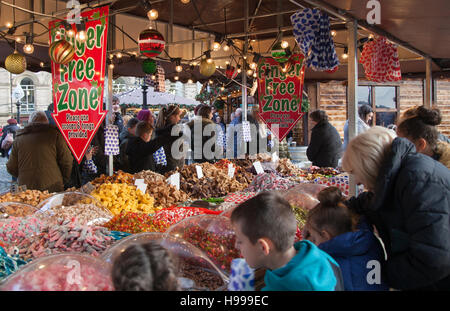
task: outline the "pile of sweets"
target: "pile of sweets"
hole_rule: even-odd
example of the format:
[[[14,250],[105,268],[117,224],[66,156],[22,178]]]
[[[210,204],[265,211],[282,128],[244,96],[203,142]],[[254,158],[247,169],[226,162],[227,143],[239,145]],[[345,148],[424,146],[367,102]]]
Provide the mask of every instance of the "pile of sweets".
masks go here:
[[[21,192],[15,193],[11,193],[9,192],[1,196],[0,197],[0,202],[18,202],[28,204],[32,206],[36,206],[40,204],[40,203],[48,198],[54,194],[47,191],[31,190],[27,190]]]
[[[112,231],[127,232],[125,233],[135,234],[145,232],[157,232],[158,230],[153,224],[153,217],[143,213],[121,212],[120,214],[115,216],[107,223],[102,225]]]
[[[90,194],[97,199],[115,215],[119,215],[122,211],[129,212],[138,212],[148,214],[152,214],[161,208],[154,207],[154,198],[147,194],[144,194],[134,186],[126,184],[116,184],[106,183],[99,186]]]
[[[285,178],[281,177],[274,173],[263,173],[255,176],[251,184],[245,191],[250,192],[255,192],[275,190],[286,190],[294,186],[295,183]]]

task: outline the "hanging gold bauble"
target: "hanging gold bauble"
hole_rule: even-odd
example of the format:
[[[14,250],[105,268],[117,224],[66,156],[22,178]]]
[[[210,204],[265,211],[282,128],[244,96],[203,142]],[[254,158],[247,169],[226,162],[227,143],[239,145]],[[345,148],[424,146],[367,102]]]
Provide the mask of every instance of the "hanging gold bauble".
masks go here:
[[[27,66],[26,60],[25,56],[22,55],[16,51],[14,51],[14,53],[8,56],[5,61],[5,69],[14,74],[20,74],[24,72],[26,70]]]
[[[206,77],[209,77],[214,74],[215,70],[216,70],[216,66],[214,62],[210,63],[207,62],[206,59],[203,59],[200,64],[200,69],[199,67],[200,74]]]

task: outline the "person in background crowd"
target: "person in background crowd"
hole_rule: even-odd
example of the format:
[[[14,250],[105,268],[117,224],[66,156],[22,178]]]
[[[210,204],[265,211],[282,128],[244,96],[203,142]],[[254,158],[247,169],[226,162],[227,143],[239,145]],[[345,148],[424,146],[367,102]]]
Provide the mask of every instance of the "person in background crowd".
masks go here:
[[[172,143],[175,139],[168,132],[162,133],[161,136],[151,140],[153,129],[152,125],[148,122],[140,121],[136,127],[136,136],[130,138],[127,146],[126,153],[128,157],[130,172],[132,174],[145,170],[150,170],[155,171],[155,164],[153,158],[153,154],[167,142]]]
[[[136,127],[139,121],[138,119],[133,117],[128,122],[126,128],[121,134],[120,137],[120,153],[119,155],[120,169],[128,173],[130,172],[130,167],[128,159],[128,155],[126,153],[127,147],[130,139],[135,136]]]
[[[374,112],[373,114],[373,109],[368,105],[367,104],[359,106],[358,110],[357,129],[357,133],[358,135],[370,129],[370,122],[373,118]],[[343,150],[344,152],[349,142],[348,125],[349,121],[347,120],[344,126],[344,139]]]
[[[180,131],[178,135],[172,136],[172,130],[175,125],[179,124],[182,116],[182,111],[178,105],[173,105],[173,104],[166,107],[161,108],[158,117],[156,124],[156,133],[155,137],[157,138],[167,134],[171,136],[177,140],[183,136],[183,131]],[[173,143],[168,140],[163,146],[165,155],[166,157],[167,165],[158,167],[159,174],[164,174],[167,172],[174,170],[178,167],[180,168],[184,166],[185,161],[184,156],[178,159],[175,159],[172,153],[172,147]],[[184,154],[183,146],[180,146],[178,151],[179,155]]]
[[[310,143],[307,149],[307,156],[314,166],[323,167],[337,167],[341,153],[342,147],[341,139],[337,130],[328,121],[328,117],[325,111],[321,110],[317,110],[310,113],[311,122],[313,126],[311,133]]]
[[[153,128],[155,125],[155,118],[151,110],[145,109],[143,109],[139,111],[137,115],[137,119],[140,121],[143,121],[149,123]]]
[[[231,119],[230,125],[232,126],[227,129],[227,137],[229,136],[228,131],[229,130],[231,131],[232,127],[234,129],[233,138],[233,150],[234,158],[238,158],[238,133],[241,129],[240,124],[242,124],[242,110],[241,108],[237,108],[234,113],[234,118]],[[232,115],[233,117],[233,112]],[[227,140],[228,142],[228,137]]]
[[[225,151],[226,153],[226,129],[225,125],[222,121],[222,119],[220,115],[217,115],[214,120],[216,124],[216,131],[218,141],[219,139],[219,133],[222,133],[222,142],[215,143],[218,148],[220,146],[217,144],[221,144],[220,148],[222,148],[224,153]]]
[[[51,104],[49,104],[46,111],[45,112],[46,115],[48,120],[49,120],[49,124],[52,125],[56,126],[56,123],[52,115],[52,114],[54,111],[54,106],[52,102]]]
[[[255,139],[256,141],[256,154],[266,152],[271,150],[268,147],[269,141],[271,136],[268,132],[265,123],[261,119],[259,115],[259,105],[254,105],[247,115],[247,120],[252,124],[256,126],[256,137],[252,136],[252,140]],[[249,143],[249,147],[247,148],[249,155],[251,151],[250,149],[251,143]],[[259,145],[265,141],[266,146]]]
[[[410,108],[403,112],[403,114],[399,117],[397,122],[397,126],[407,119],[410,118],[415,117],[418,115],[418,111],[419,107],[425,108],[423,105],[421,106],[415,106]],[[448,143],[450,143],[450,138],[449,138],[441,133],[439,131],[438,134],[438,140],[441,141]],[[437,110],[440,113],[439,109],[435,108],[433,108],[433,110]]]
[[[72,158],[71,153],[62,135],[57,128],[48,124],[48,120],[44,111],[36,111],[31,114],[29,118],[29,124],[23,129],[17,132],[13,145],[10,158],[6,165],[8,172],[13,176],[17,177],[19,185],[26,185],[28,189],[53,192],[59,192],[64,190],[64,185],[70,178],[72,166]]]
[[[123,130],[119,133],[119,138],[120,140],[120,136],[124,135],[126,134],[122,134],[127,132],[127,128],[126,126],[130,120],[131,118],[132,120],[133,116],[127,114],[122,117],[124,126]]]
[[[250,267],[254,269],[267,268],[264,279],[265,283],[264,291],[326,291],[343,290],[342,274],[335,260],[312,243],[306,240],[294,243],[297,226],[297,222],[290,204],[281,196],[272,192],[263,192],[237,206],[231,214],[231,222],[236,235],[236,247],[241,253]]]
[[[6,157],[9,158],[9,153],[16,135],[20,128],[17,123],[17,120],[11,118],[7,120],[7,125],[3,127],[1,141],[0,139],[1,153],[2,157]],[[8,140],[8,142],[3,143],[3,142],[9,133],[10,133]]]
[[[124,127],[124,123],[121,115],[120,106],[120,101],[118,97],[114,96],[113,95],[112,102],[112,111],[110,119],[110,123],[114,125],[118,126],[119,130],[119,134],[120,133],[123,131]]]
[[[415,145],[416,151],[429,156],[440,162],[448,168],[450,169],[450,144],[443,141],[438,140],[438,132],[436,128],[441,122],[441,115],[439,109],[428,109],[422,106],[421,106],[416,109],[416,116],[408,118],[398,125],[397,131],[397,135],[408,139]]]
[[[152,241],[147,243],[131,245],[124,250],[114,261],[112,269],[112,279],[114,287],[116,291],[179,291],[180,287],[178,282],[176,265],[174,260],[168,251],[156,242]]]
[[[205,105],[198,110],[198,115],[202,119],[195,119],[186,124],[190,130],[191,134],[191,148],[193,156],[193,162],[196,163],[209,162],[213,163],[215,158],[209,159],[208,158],[204,151],[204,148],[206,144],[211,138],[214,143],[211,148],[212,156],[214,156],[215,152],[216,139],[215,138],[216,134],[214,129],[210,134],[205,134],[206,127],[210,125],[214,125],[214,122],[212,120],[212,110],[210,106]],[[196,122],[201,122],[201,132],[197,132]]]
[[[230,124],[233,119],[234,121],[235,116],[235,114],[233,111],[230,115],[230,121],[231,119]]]
[[[368,222],[375,227],[386,249],[387,260],[380,269],[386,278],[386,283],[392,288],[402,290],[450,290],[450,209],[450,171],[440,163],[425,155],[417,152],[413,143],[405,138],[395,137],[395,133],[383,127],[376,126],[350,141],[342,161],[343,169],[353,175],[358,184],[363,184],[368,191],[346,201],[346,205],[355,213],[365,215]]]
[[[344,287],[346,291],[371,290],[389,290],[388,286],[381,279],[379,284],[369,284],[367,280],[368,273],[367,264],[371,261],[375,260],[380,263],[384,261],[384,252],[382,246],[363,217],[358,217],[350,211],[344,203],[344,198],[339,188],[335,187],[328,187],[318,193],[319,204],[309,211],[303,234],[305,239],[310,241],[335,259],[339,265],[343,275]]]
[[[197,116],[198,116],[198,113],[201,107],[202,109],[202,107],[207,105],[204,104],[201,104],[197,105],[194,109],[194,115]]]

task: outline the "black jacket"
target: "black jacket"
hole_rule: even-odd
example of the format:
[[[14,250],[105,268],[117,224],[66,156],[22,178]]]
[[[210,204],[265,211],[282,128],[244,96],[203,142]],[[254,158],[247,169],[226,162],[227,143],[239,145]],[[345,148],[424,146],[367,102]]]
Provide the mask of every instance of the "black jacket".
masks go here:
[[[155,165],[153,157],[153,153],[154,153],[160,148],[168,141],[173,143],[174,138],[169,135],[163,135],[152,140],[147,143],[139,137],[130,137],[127,148],[126,153],[128,157],[130,172],[132,174],[139,172],[143,170],[150,170],[155,171]]]
[[[342,145],[341,139],[337,130],[327,121],[322,121],[315,125],[312,129],[310,143],[307,149],[307,156],[314,166],[323,167],[337,167],[339,159],[341,155]]]
[[[201,120],[201,133],[197,133],[196,130],[195,122],[200,122],[200,120],[196,119],[187,123],[187,125],[191,132],[191,147],[193,159],[195,163],[209,162],[213,163],[215,158],[215,146],[216,142],[215,123],[209,119],[203,118]],[[213,143],[210,150],[214,153],[214,157],[210,160],[206,154],[205,156],[204,149],[205,145],[211,140]],[[206,128],[209,124],[215,129],[208,136],[206,133]],[[198,141],[195,140],[198,139]]]
[[[119,161],[119,165],[118,169],[128,173],[130,170],[129,162],[127,153],[126,152],[129,141],[132,138],[136,136],[132,134],[126,129],[125,129],[121,132],[120,137],[120,154],[118,155]]]
[[[169,135],[172,137],[170,141],[166,140],[163,146],[166,157],[167,165],[165,166],[158,166],[157,169],[158,173],[163,174],[170,171],[174,170],[178,167],[180,168],[184,166],[185,160],[183,156],[181,159],[175,159],[172,155],[172,146],[175,141],[183,136],[182,130],[178,135],[172,136],[172,130],[175,125],[169,125],[164,128],[157,129],[155,133],[155,138]],[[182,147],[178,150],[183,153]],[[178,146],[178,141],[177,144]]]
[[[390,287],[406,290],[417,289],[450,289],[450,171],[440,163],[425,155],[416,152],[414,145],[405,138],[396,138],[393,142],[391,151],[383,162],[377,179],[374,193],[364,193],[357,197],[351,198],[348,202],[349,207],[355,211],[365,214],[370,222],[375,225],[386,248],[388,259],[382,266],[382,272],[387,278],[387,282]]]

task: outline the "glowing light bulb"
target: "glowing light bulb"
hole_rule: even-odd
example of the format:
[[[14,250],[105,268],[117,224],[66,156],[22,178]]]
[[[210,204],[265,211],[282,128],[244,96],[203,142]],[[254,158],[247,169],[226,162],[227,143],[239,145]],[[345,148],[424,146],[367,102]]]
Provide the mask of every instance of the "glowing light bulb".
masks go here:
[[[222,90],[220,91],[224,91],[225,89],[226,88],[222,86],[220,89]]]
[[[290,45],[289,44],[288,42],[284,40],[283,42],[282,40],[281,47],[285,49],[286,48]]]
[[[70,29],[67,33],[68,37],[72,38],[73,36],[74,38],[75,33],[73,29]]]
[[[114,64],[110,64],[109,67],[111,69],[115,68],[114,67]]]
[[[231,63],[228,61],[225,62],[227,66],[228,65]]]
[[[209,84],[213,84],[213,81],[211,80],[209,80]]]
[[[349,58],[348,57],[348,54],[344,53],[343,55],[342,53],[342,58],[345,59]]]
[[[255,69],[257,68],[257,64],[254,62],[253,61],[250,65],[250,68]]]
[[[213,50],[216,51],[220,50],[221,46],[219,42],[214,42],[213,45]]]
[[[122,53],[118,52],[116,55],[117,58],[122,58],[123,54],[122,56]]]
[[[155,80],[156,78],[155,74],[154,76],[153,74],[151,77],[152,80]]]
[[[212,64],[213,61],[212,58],[208,58],[207,61],[208,64]]]
[[[253,77],[256,78],[257,76],[256,72],[255,74],[254,72]]]
[[[240,68],[236,71],[239,73],[243,72],[242,71]]]
[[[248,69],[247,71],[247,75],[250,76],[253,74],[253,70],[252,69]]]
[[[373,33],[372,35],[371,33],[369,36],[369,39],[373,39],[374,37]]]
[[[148,11],[147,15],[150,20],[156,20],[158,18],[158,14],[159,15],[157,10],[155,9],[150,9],[152,10]]]
[[[194,80],[190,79],[189,78],[188,83],[192,84],[194,82],[192,81]]]
[[[23,48],[24,52],[24,53],[28,54],[32,54],[34,51],[34,46],[31,44],[26,44],[26,46],[25,44]]]
[[[40,62],[40,66],[42,69],[45,65],[44,62]]]
[[[178,78],[180,77],[176,76],[173,78],[177,81],[180,79]]]
[[[180,1],[184,4],[186,4],[190,3],[190,0],[182,0]]]
[[[229,51],[230,47],[227,45],[226,44],[223,48],[223,50],[226,51],[224,52]]]
[[[17,37],[16,40],[16,42],[21,42],[21,38],[19,37]]]
[[[338,33],[334,30],[333,31],[332,29],[331,34],[334,38],[337,34]]]
[[[13,26],[14,25],[10,22],[6,22],[5,26],[8,28],[12,28]]]
[[[176,72],[181,72],[183,69],[184,68],[180,65],[177,65],[175,68]]]
[[[80,42],[85,42],[87,38],[86,36],[86,32],[84,31],[79,31],[76,35],[76,39]]]

